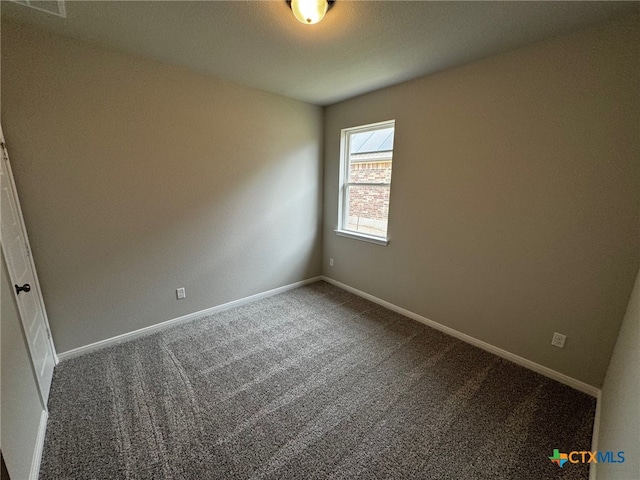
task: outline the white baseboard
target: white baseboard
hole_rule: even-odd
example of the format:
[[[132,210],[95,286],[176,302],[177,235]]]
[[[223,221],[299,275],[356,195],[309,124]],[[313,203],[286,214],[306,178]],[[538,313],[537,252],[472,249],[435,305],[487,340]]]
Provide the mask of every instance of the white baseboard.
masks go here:
[[[46,430],[48,415],[48,411],[43,410],[40,417],[39,427],[33,454],[29,476],[29,480],[38,480],[39,476],[40,466],[43,453]]]
[[[275,295],[322,279],[322,277],[318,276],[260,293],[226,303],[179,317],[133,331],[70,350],[57,354],[60,361],[84,354],[113,345],[127,341],[166,329],[173,326],[215,313]]]
[[[287,285],[193,313],[120,335],[64,352],[58,354],[59,360],[63,360],[156,332],[178,324],[265,298],[320,280],[325,281],[357,295],[456,338],[508,360],[594,397],[598,397],[600,389],[517,355],[463,333],[381,299],[326,276],[319,276]]]
[[[566,385],[587,394],[597,398],[600,392],[600,389],[517,355],[463,333],[393,304],[328,277],[322,275],[321,279],[325,281],[389,309],[470,344],[501,357],[514,363]]]

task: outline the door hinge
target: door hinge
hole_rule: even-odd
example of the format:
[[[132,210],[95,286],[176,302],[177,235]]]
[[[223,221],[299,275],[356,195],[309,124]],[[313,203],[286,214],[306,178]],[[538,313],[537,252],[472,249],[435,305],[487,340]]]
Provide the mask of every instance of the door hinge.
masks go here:
[[[49,329],[46,329],[47,336],[50,341],[51,339],[51,335]]]

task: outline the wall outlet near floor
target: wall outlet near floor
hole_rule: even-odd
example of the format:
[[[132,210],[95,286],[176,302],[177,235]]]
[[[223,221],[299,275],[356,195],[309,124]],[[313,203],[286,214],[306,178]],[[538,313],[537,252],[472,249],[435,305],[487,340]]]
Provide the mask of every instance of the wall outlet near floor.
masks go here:
[[[176,290],[177,298],[178,299],[183,299],[186,297],[185,288],[179,288]]]
[[[329,260],[329,266],[332,267],[334,266],[334,260],[335,259],[331,258]]]
[[[567,336],[556,332],[555,332],[553,336],[551,344],[559,348],[564,348]]]

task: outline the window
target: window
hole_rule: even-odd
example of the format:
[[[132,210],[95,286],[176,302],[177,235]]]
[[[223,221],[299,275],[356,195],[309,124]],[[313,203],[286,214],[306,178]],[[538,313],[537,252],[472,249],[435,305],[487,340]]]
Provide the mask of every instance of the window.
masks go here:
[[[341,130],[341,161],[339,215],[337,234],[385,245],[387,244],[387,230],[389,207],[395,120]]]

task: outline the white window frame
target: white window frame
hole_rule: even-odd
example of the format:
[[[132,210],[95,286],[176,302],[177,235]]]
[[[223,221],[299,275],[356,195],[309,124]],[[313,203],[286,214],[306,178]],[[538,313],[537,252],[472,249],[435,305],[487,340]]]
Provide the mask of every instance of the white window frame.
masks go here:
[[[389,242],[388,235],[388,227],[385,237],[377,236],[346,229],[345,224],[348,217],[347,209],[348,207],[348,189],[347,187],[351,185],[347,181],[349,177],[349,163],[350,141],[351,135],[363,132],[368,132],[393,127],[395,136],[395,120],[390,120],[381,122],[343,129],[341,131],[341,142],[340,147],[341,151],[340,160],[339,190],[338,213],[338,226],[335,232],[337,235],[373,243],[386,246]],[[391,190],[391,180],[388,185]],[[393,170],[393,159],[392,161],[392,172]]]

